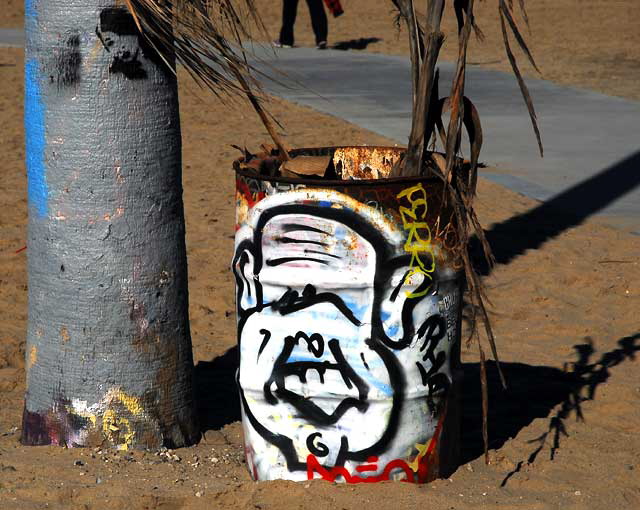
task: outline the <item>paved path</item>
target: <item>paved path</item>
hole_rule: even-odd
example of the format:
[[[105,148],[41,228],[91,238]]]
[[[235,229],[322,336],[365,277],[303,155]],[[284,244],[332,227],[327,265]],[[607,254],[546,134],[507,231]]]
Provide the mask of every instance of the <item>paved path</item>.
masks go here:
[[[640,102],[611,97],[589,91],[556,85],[542,80],[527,80],[536,107],[545,148],[545,157],[540,159],[529,119],[514,78],[510,74],[470,67],[467,83],[467,94],[477,106],[482,119],[485,142],[480,159],[495,167],[490,172],[481,170],[481,175],[514,190],[585,218],[595,214],[605,215],[608,223],[640,234]],[[286,85],[267,83],[268,90],[284,98],[339,117],[403,144],[407,141],[410,125],[410,72],[407,58],[334,50],[320,51],[308,48],[278,50],[256,47],[256,53],[261,60],[259,66],[268,71],[274,66],[286,74]],[[0,44],[21,45],[22,31],[0,29]],[[453,67],[452,63],[442,63],[441,68],[441,91],[445,89],[452,79]]]
[[[480,159],[497,168],[491,172],[481,171],[481,175],[514,190],[543,201],[553,201],[556,206],[585,217],[595,214],[605,214],[609,223],[640,234],[640,103],[554,84],[544,80],[527,80],[536,108],[545,148],[545,158],[540,158],[528,115],[514,77],[509,74],[470,67],[466,93],[476,104],[482,120],[485,142]],[[259,48],[255,51],[265,62],[261,67],[267,70],[272,64],[288,75],[289,88],[273,83],[266,86],[270,91],[287,99],[339,117],[404,144],[410,131],[410,70],[407,58],[331,50],[323,51],[307,48],[275,50]],[[450,62],[440,65],[442,91],[451,83],[454,67]]]
[[[22,47],[24,44],[24,31],[21,29],[12,29],[0,28],[0,46],[18,47]]]

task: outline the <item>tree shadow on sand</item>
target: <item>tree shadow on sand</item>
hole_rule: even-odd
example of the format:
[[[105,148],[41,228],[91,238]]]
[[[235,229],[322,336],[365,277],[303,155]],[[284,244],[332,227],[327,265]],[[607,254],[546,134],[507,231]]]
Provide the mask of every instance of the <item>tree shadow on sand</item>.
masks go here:
[[[612,368],[625,361],[636,359],[636,352],[640,351],[640,332],[618,340],[618,347],[595,359],[596,351],[592,340],[573,346],[579,360],[565,364],[563,371],[552,367],[503,362],[501,366],[508,381],[508,389],[503,391],[493,362],[487,362],[487,373],[490,402],[488,420],[490,449],[498,449],[538,418],[548,418],[548,430],[541,436],[530,441],[533,449],[526,459],[519,462],[514,470],[502,482],[503,487],[524,465],[533,463],[540,454],[547,450],[552,461],[563,436],[568,436],[567,421],[573,419],[584,421],[581,406],[583,402],[596,399],[596,388],[608,379]],[[217,430],[240,419],[240,406],[235,376],[238,365],[238,348],[234,347],[210,362],[199,362],[196,368],[196,384],[202,430]],[[479,383],[479,363],[463,363],[464,376],[462,395],[462,430],[460,466],[483,455],[481,397]]]
[[[498,264],[507,264],[527,251],[537,249],[549,240],[553,239],[568,229],[578,226],[591,216],[599,212],[619,198],[640,186],[640,150],[618,162],[531,209],[492,226],[485,234]],[[486,276],[492,271],[483,256],[480,244],[474,237],[471,243],[471,250],[476,268],[481,275]]]
[[[510,478],[528,464],[532,464],[541,453],[548,452],[551,461],[554,457],[563,436],[568,436],[568,420],[583,422],[582,403],[596,398],[596,388],[608,380],[612,368],[625,361],[636,359],[636,352],[640,351],[640,332],[617,341],[618,347],[595,359],[596,351],[592,340],[587,338],[585,343],[573,346],[579,360],[565,364],[563,370],[545,366],[534,366],[517,363],[501,363],[509,385],[507,390],[502,390],[494,362],[488,363],[489,412],[488,417],[489,441],[490,449],[498,449],[537,418],[548,418],[548,428],[542,435],[529,441],[533,449],[526,459],[518,462],[515,469],[505,477],[501,485],[505,486]],[[479,385],[479,363],[463,365],[465,372],[465,381],[463,385],[462,418],[462,438],[461,465],[483,455],[481,395]]]

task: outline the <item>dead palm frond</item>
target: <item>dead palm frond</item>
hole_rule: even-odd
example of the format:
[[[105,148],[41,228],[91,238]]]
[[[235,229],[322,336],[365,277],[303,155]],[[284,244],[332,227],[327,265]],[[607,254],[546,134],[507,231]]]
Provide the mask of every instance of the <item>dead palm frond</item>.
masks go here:
[[[392,0],[407,25],[410,41],[413,99],[412,124],[406,156],[393,169],[392,176],[434,175],[443,181],[445,191],[442,204],[452,208],[457,232],[457,244],[454,248],[461,257],[474,315],[472,335],[477,341],[480,355],[483,420],[483,435],[485,446],[485,456],[488,461],[487,407],[488,401],[486,378],[485,356],[475,319],[479,313],[503,386],[507,387],[500,366],[493,332],[485,304],[486,296],[482,282],[471,262],[467,247],[472,236],[479,238],[487,262],[492,265],[494,261],[491,250],[473,206],[477,180],[478,158],[483,139],[478,113],[472,102],[464,94],[468,43],[472,29],[480,40],[483,33],[474,21],[474,0],[452,0],[458,26],[458,53],[454,77],[449,94],[443,98],[439,97],[437,62],[444,35],[440,27],[446,0],[427,0],[424,21],[419,23],[414,0]],[[536,71],[537,67],[516,20],[513,0],[497,0],[504,45],[509,60],[529,112],[541,155],[543,149],[535,111],[528,89],[522,77],[510,44],[510,33]],[[429,141],[440,135],[445,151],[445,165],[426,165],[425,160],[434,158],[428,153]],[[463,127],[467,132],[471,146],[470,163],[465,165],[459,156]],[[519,0],[518,5],[523,19],[528,26],[524,0]],[[449,123],[445,130],[442,115],[449,112]]]
[[[475,235],[480,241],[489,265],[495,260],[473,207],[482,134],[478,113],[470,99],[465,96],[467,47],[472,29],[480,40],[483,35],[474,18],[474,0],[452,0],[458,24],[458,54],[455,74],[448,97],[439,98],[439,76],[436,66],[445,34],[440,29],[446,0],[426,0],[426,16],[419,18],[414,0],[391,0],[408,26],[411,59],[413,101],[411,134],[405,157],[395,165],[391,176],[416,176],[430,173],[443,180],[445,192],[443,200],[452,208],[457,236],[456,249],[462,261],[474,313],[479,313],[502,383],[506,384],[500,368],[494,336],[485,305],[486,296],[483,285],[472,264],[467,248],[471,237]],[[122,0],[128,8],[141,34],[162,58],[171,71],[175,73],[175,62],[181,64],[200,85],[209,89],[216,95],[240,93],[248,98],[279,150],[280,158],[288,160],[288,153],[262,103],[261,89],[246,58],[242,44],[243,39],[251,39],[251,25],[266,35],[253,0]],[[505,50],[528,109],[541,154],[543,149],[533,103],[511,48],[509,32],[532,65],[537,68],[516,20],[513,0],[497,0]],[[475,326],[471,334],[477,339],[480,358],[485,455],[488,456],[487,415],[488,400],[486,378],[485,356],[478,330]],[[470,163],[466,164],[459,157],[463,126],[467,132],[471,145]],[[429,142],[437,135],[441,137],[445,150],[445,158],[439,158],[428,152]],[[528,24],[524,0],[517,0],[522,19]],[[445,130],[442,115],[449,112],[449,123]]]
[[[199,85],[210,90],[218,96],[240,94],[246,97],[258,114],[274,142],[285,156],[287,151],[275,128],[274,123],[262,104],[263,98],[260,85],[253,75],[253,70],[248,61],[242,44],[243,40],[252,38],[252,28],[266,34],[253,0],[123,0],[143,37],[155,50],[170,70],[175,73],[175,63],[181,64]]]

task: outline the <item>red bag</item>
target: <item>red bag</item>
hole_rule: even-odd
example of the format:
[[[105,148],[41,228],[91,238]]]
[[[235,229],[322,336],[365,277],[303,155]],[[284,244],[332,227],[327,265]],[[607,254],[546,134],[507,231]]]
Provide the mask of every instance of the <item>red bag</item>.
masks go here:
[[[344,12],[339,0],[324,0],[325,3],[327,7],[331,13],[334,17],[337,17],[343,14]]]

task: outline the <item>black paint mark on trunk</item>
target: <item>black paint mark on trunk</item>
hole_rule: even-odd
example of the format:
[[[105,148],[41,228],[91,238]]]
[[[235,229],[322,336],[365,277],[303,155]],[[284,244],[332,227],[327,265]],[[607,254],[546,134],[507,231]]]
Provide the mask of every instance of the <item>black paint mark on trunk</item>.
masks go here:
[[[100,32],[112,32],[117,35],[122,36],[138,36],[138,30],[134,20],[130,13],[126,9],[118,8],[106,8],[101,11],[100,16]]]
[[[133,80],[141,80],[147,78],[147,72],[142,66],[142,64],[138,58],[139,52],[137,51],[132,55],[130,52],[125,50],[114,55],[113,60],[109,68],[109,72],[113,74],[122,74],[127,78]]]
[[[163,21],[147,19],[146,38],[141,35],[134,19],[126,8],[106,8],[101,11],[96,33],[104,48],[110,53],[114,53],[114,58],[109,69],[111,73],[121,74],[130,79],[137,80],[146,79],[148,74],[145,68],[149,65],[158,67],[169,77],[173,77],[173,72],[167,65],[167,61],[158,54],[158,49],[169,62],[173,61],[173,46],[154,37],[152,44],[147,39],[153,32],[171,32],[171,28]]]
[[[53,72],[50,76],[50,82],[57,84],[59,88],[63,88],[72,86],[78,83],[81,79],[80,72],[82,61],[82,56],[80,50],[80,35],[75,33],[68,36],[61,47],[56,50],[53,67]]]
[[[143,41],[139,34],[137,27],[133,18],[126,9],[118,8],[108,8],[101,11],[99,25],[96,29],[96,33],[106,51],[113,55],[109,70],[110,74],[121,74],[132,80],[139,80],[146,79],[148,75],[140,59],[145,57]]]

